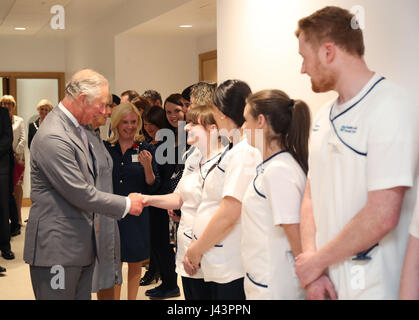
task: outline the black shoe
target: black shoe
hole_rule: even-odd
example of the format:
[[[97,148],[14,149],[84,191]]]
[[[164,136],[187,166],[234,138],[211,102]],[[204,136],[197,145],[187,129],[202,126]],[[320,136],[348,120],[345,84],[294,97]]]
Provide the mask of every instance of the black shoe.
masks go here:
[[[1,266],[0,267],[0,273],[6,272],[6,268],[5,268]]]
[[[2,251],[2,257],[7,260],[11,260],[15,259],[15,257],[14,253],[10,250],[6,251]]]
[[[149,285],[153,283],[154,280],[156,284],[159,280],[160,276],[158,273],[151,274],[151,273],[147,271],[144,276],[145,277],[141,278],[139,286],[145,286]]]
[[[180,296],[180,292],[179,287],[176,287],[176,288],[169,290],[161,288],[157,289],[153,292],[149,294],[149,298],[152,300],[159,300],[171,298]]]

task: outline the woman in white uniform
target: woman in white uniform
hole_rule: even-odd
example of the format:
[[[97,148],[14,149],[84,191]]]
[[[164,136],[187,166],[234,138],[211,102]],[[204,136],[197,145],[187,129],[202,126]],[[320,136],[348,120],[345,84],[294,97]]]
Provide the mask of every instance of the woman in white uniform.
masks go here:
[[[201,267],[207,286],[207,290],[213,300],[236,300],[245,299],[243,284],[244,274],[241,258],[241,232],[240,219],[242,202],[244,194],[251,181],[256,165],[262,160],[259,151],[249,145],[240,128],[244,122],[243,113],[246,98],[252,93],[247,83],[236,80],[227,80],[216,89],[214,97],[214,103],[217,108],[215,115],[220,134],[229,138],[231,142],[221,156],[215,169],[208,173],[204,182],[202,201],[199,207],[193,228],[193,235],[194,239],[186,253],[184,263],[190,274]]]
[[[252,95],[247,99],[247,103],[244,113],[245,122],[244,126],[250,144],[260,149],[264,161],[257,166],[254,175],[253,182],[248,187],[243,199],[242,212],[242,248],[246,248],[242,253],[245,276],[244,284],[246,299],[304,299],[304,291],[300,287],[298,279],[295,273],[295,262],[294,257],[301,253],[301,246],[299,226],[300,216],[300,207],[304,191],[306,180],[308,153],[308,141],[310,126],[310,112],[307,105],[301,100],[294,101],[283,92],[279,90],[264,90]]]
[[[181,179],[174,193],[163,195],[144,195],[144,206],[152,206],[169,210],[181,209],[181,216],[177,233],[176,273],[181,274],[185,300],[205,300],[210,298],[205,288],[202,271],[197,272],[193,275],[189,275],[185,270],[183,266],[183,261],[185,253],[193,238],[192,231],[193,224],[198,207],[202,199],[202,188],[203,182],[207,174],[210,170],[214,170],[221,153],[222,149],[215,120],[213,114],[214,110],[214,106],[196,106],[187,113],[188,123],[185,129],[188,133],[188,138],[187,143],[195,148],[185,162],[185,169]]]

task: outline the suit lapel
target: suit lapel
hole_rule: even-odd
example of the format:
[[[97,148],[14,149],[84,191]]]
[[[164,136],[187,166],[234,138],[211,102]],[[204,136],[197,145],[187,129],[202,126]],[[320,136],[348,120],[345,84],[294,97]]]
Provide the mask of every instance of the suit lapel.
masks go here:
[[[54,108],[54,110],[58,109],[57,110],[59,117],[62,119],[64,126],[69,138],[73,141],[76,146],[82,151],[86,158],[88,165],[89,170],[93,177],[95,177],[95,173],[91,155],[90,154],[89,150],[87,150],[84,143],[82,139],[78,128],[76,128],[72,121],[58,108]],[[90,141],[89,144],[91,146]]]

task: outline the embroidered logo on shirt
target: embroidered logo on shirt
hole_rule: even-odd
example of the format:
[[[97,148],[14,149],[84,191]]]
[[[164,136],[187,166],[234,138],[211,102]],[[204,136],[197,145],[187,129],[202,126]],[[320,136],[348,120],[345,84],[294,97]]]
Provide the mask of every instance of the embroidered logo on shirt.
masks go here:
[[[342,125],[340,129],[341,132],[352,133],[356,133],[358,128],[353,126],[348,126]]]

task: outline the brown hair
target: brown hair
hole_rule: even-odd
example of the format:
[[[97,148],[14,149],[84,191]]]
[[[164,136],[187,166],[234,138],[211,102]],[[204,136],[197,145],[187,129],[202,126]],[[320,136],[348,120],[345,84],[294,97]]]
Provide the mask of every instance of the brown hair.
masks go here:
[[[358,28],[352,28],[352,21],[355,16],[345,9],[333,6],[329,6],[315,12],[309,16],[306,17],[299,20],[298,24],[298,28],[295,33],[297,38],[303,33],[306,41],[309,42],[317,48],[323,43],[328,41],[333,42],[348,53],[362,57],[365,51],[362,29]]]
[[[306,174],[308,170],[308,141],[310,129],[310,111],[306,103],[301,100],[293,100],[284,92],[280,90],[263,90],[251,95],[247,99],[247,103],[250,107],[249,111],[253,118],[257,118],[259,114],[263,114],[273,134],[268,137],[268,143],[272,143],[273,141],[277,141],[283,149],[289,152],[300,165]]]
[[[140,96],[137,91],[133,90],[127,90],[121,93],[121,97],[127,95],[128,95],[128,101],[131,102],[132,102],[133,99],[139,96]]]
[[[214,110],[212,105],[199,105],[189,110],[186,116],[187,118],[187,122],[190,122],[194,124],[201,124],[204,128],[208,128],[210,126],[215,124],[216,126],[216,122],[214,116]]]
[[[144,112],[148,110],[151,106],[147,99],[143,97],[139,96],[137,96],[130,102],[135,106],[136,106],[139,111],[141,111],[142,110]]]

